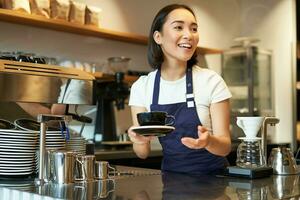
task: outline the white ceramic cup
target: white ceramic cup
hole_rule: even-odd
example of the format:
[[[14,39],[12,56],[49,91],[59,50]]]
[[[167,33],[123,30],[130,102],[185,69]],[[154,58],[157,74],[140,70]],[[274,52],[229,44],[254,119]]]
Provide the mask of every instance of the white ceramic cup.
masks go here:
[[[256,137],[259,130],[263,122],[264,118],[265,117],[237,117],[237,122],[236,122],[238,126],[242,129],[245,134],[247,138],[254,138]]]

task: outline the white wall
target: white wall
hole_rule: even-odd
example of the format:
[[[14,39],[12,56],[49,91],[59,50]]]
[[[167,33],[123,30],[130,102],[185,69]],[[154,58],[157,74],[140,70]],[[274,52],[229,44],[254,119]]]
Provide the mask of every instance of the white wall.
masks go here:
[[[241,3],[241,35],[247,35],[256,37],[261,39],[259,46],[273,51],[273,70],[275,101],[275,115],[280,118],[280,122],[276,129],[276,134],[270,133],[269,135],[272,142],[277,143],[291,142],[294,139],[295,133],[293,129],[293,113],[297,111],[292,105],[293,100],[292,97],[293,90],[295,90],[295,83],[292,82],[294,63],[293,59],[295,59],[295,50],[294,50],[296,42],[295,5],[293,0],[269,0],[265,1],[257,0],[242,0]]]
[[[200,39],[200,46],[224,49],[229,48],[233,38],[241,36],[253,36],[261,39],[260,47],[273,50],[274,54],[273,64],[274,70],[275,87],[276,115],[281,121],[277,129],[277,133],[273,138],[274,142],[292,141],[292,113],[294,112],[292,106],[292,83],[291,44],[295,42],[294,17],[294,0],[288,0],[213,0],[207,1],[191,0],[187,1],[179,0],[150,0],[100,0],[96,1],[90,0],[77,0],[87,4],[97,6],[102,8],[102,13],[101,24],[103,28],[119,31],[130,32],[147,35],[153,18],[157,11],[166,4],[173,3],[184,3],[193,7],[196,12],[199,25]],[[146,46],[130,44],[121,42],[112,41],[66,33],[0,22],[0,50],[22,50],[62,58],[77,60],[96,62],[104,62],[108,56],[127,56],[132,58],[132,62],[130,68],[136,70],[150,70],[146,60]],[[208,64],[210,67],[218,72],[220,71],[220,61],[218,56],[207,56]]]

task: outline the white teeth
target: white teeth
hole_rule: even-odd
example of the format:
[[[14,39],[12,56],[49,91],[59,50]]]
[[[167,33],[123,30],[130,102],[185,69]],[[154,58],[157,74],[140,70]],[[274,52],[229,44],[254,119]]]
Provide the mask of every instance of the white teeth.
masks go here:
[[[189,44],[180,44],[177,46],[185,48],[189,48],[189,49],[193,47]]]

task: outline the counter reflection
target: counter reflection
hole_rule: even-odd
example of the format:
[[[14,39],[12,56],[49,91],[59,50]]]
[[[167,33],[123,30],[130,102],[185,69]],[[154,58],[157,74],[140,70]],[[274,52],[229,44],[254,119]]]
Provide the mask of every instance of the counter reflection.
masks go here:
[[[198,200],[202,199],[209,200],[224,200],[231,199],[225,194],[226,184],[224,184],[224,179],[212,176],[206,175],[192,175],[175,173],[167,172],[162,173],[163,190],[162,195],[164,200],[178,200],[187,199],[192,200],[196,199]]]

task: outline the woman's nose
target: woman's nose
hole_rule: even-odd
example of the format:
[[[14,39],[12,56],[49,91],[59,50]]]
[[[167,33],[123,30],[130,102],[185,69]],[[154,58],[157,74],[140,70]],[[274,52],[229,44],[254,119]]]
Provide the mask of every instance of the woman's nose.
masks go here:
[[[183,33],[183,37],[186,39],[190,39],[192,36],[191,30],[187,29],[185,29]]]

